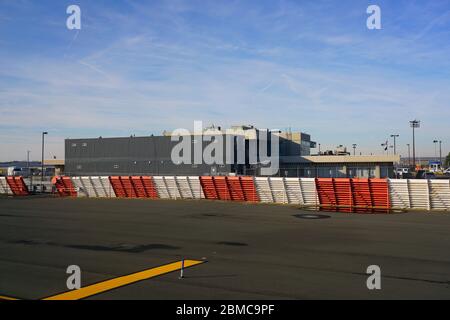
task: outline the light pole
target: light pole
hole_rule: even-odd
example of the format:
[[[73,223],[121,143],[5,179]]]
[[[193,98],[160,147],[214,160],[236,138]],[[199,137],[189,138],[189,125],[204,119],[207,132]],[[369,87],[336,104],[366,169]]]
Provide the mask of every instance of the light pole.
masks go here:
[[[442,145],[442,141],[440,139],[439,143],[439,147],[440,161],[440,165],[442,170],[443,170],[442,167],[443,169],[442,156],[442,147],[441,149]]]
[[[353,154],[355,157],[356,153],[356,150],[357,144],[353,144],[352,147],[353,145]]]
[[[409,143],[407,144],[408,150],[408,164],[410,168],[411,166],[411,156],[410,149],[410,145]]]
[[[435,160],[437,163],[437,143],[440,141],[436,140],[433,140],[434,145],[435,149]]]
[[[30,150],[27,150],[27,172],[29,176],[30,174],[30,162],[29,160]]]
[[[43,191],[44,173],[44,137],[49,133],[47,132],[42,132],[42,149],[41,166],[41,194]]]
[[[414,168],[416,167],[415,154],[415,130],[416,128],[420,128],[420,121],[415,119],[415,120],[410,121],[410,126],[412,127],[413,131],[413,162]]]
[[[319,142],[318,147],[319,145],[318,155],[321,155],[321,145]]]
[[[394,155],[396,155],[396,138],[400,136],[397,134],[392,134],[391,136],[394,140]]]

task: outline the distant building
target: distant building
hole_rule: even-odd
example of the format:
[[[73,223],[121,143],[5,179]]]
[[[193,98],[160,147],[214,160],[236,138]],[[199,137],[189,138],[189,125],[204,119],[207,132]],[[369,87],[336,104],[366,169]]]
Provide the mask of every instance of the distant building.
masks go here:
[[[224,130],[220,127],[212,126],[203,130],[202,135],[191,135],[190,142],[193,147],[201,145],[202,151],[212,142],[203,141],[205,137],[220,136],[231,145],[234,153],[231,162],[226,149],[231,146],[224,146],[221,164],[195,163],[191,154],[191,163],[174,163],[171,156],[172,150],[180,142],[171,140],[172,136],[184,136],[170,132],[165,132],[160,136],[104,138],[72,139],[65,139],[65,155],[64,174],[69,175],[79,176],[86,175],[204,175],[261,175],[262,170],[267,164],[262,159],[258,158],[256,163],[249,160],[252,146],[256,145],[258,152],[267,147],[268,155],[272,156],[271,143],[275,136],[279,139],[278,155],[279,168],[274,175],[290,177],[392,177],[394,173],[394,165],[400,161],[399,156],[349,156],[348,154],[311,156],[311,149],[316,148],[316,143],[312,141],[310,135],[302,132],[283,132],[279,130],[262,130],[250,125],[240,125]],[[243,147],[245,161],[242,163],[237,159],[238,147]]]

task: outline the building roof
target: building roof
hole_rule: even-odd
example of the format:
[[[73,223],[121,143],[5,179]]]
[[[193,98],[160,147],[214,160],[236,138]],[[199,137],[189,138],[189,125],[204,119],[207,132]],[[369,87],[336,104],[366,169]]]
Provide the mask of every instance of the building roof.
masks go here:
[[[51,166],[64,166],[65,162],[65,160],[63,159],[44,159],[44,165]]]
[[[325,164],[327,163],[332,164],[341,163],[339,164],[364,163],[400,163],[400,155],[363,155],[359,156],[345,155],[315,155],[313,156],[304,156],[300,157],[296,156],[283,156],[279,158],[284,162],[301,163],[315,163],[319,164],[321,163]]]

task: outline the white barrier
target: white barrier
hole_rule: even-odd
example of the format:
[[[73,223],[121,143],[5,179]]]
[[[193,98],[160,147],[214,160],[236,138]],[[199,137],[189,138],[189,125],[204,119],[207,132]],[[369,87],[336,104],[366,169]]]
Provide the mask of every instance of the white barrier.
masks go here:
[[[101,184],[105,192],[106,197],[116,198],[114,197],[116,197],[115,193],[108,176],[101,176],[100,179]]]
[[[178,199],[182,198],[178,187],[177,184],[176,180],[174,176],[164,176],[164,179],[166,183],[167,189],[171,199]]]
[[[200,182],[200,177],[198,176],[189,176],[188,179],[189,184],[195,199],[205,199],[205,195],[204,194],[203,189]]]
[[[176,180],[176,184],[178,188],[178,194],[180,194],[181,198],[186,199],[200,199],[204,198],[204,196],[200,182],[200,180],[198,176],[179,176],[175,177]]]
[[[81,180],[81,177],[71,177],[71,180],[73,184],[77,191],[77,196],[80,197],[89,197],[89,196]]]
[[[408,187],[411,209],[422,209],[429,210],[431,209],[430,204],[430,198],[429,193],[428,180],[420,180],[408,179]]]
[[[319,200],[316,186],[315,179],[313,178],[300,178],[300,184],[302,196],[304,203],[304,205],[311,206],[315,206],[319,204]]]
[[[284,178],[276,178],[270,177],[269,179],[269,183],[273,196],[275,204],[276,203],[288,203],[288,200],[284,184]]]
[[[166,185],[166,184],[165,180],[163,176],[154,176],[153,179],[158,195],[159,198],[164,199],[171,199],[170,194]]]
[[[10,195],[14,194],[13,193],[8,183],[7,182],[6,177],[0,177],[0,194]]]
[[[407,209],[411,208],[409,192],[408,184],[408,180],[393,179],[389,179],[388,181],[391,207],[397,209]]]
[[[95,189],[89,176],[83,176],[79,178],[81,178],[81,182],[86,193],[87,193],[88,197],[98,197],[97,192],[96,194]]]
[[[176,181],[176,185],[178,188],[178,192],[183,199],[193,199],[194,197],[193,191],[192,190],[189,184],[188,178],[185,176],[181,176],[179,177],[175,177]]]
[[[100,177],[96,176],[91,176],[90,178],[94,191],[98,198],[99,197],[107,197],[107,192],[104,188],[101,182]]]
[[[291,204],[298,204],[303,205],[304,203],[303,196],[301,191],[300,180],[299,178],[285,178],[284,181],[285,188],[287,196],[288,203]]]
[[[450,180],[429,180],[430,199],[431,209],[442,210],[450,210]]]
[[[274,201],[274,200],[271,188],[269,184],[269,178],[265,177],[256,177],[254,181],[255,182],[255,186],[260,202],[271,203],[275,202]]]

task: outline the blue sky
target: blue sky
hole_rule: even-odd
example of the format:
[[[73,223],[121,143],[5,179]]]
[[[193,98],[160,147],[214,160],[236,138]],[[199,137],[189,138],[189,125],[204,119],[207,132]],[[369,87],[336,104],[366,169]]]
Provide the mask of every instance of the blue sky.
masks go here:
[[[32,159],[40,159],[40,131],[49,131],[46,156],[64,157],[63,138],[160,134],[165,129],[192,128],[194,120],[225,126],[247,123],[262,127],[299,129],[308,133],[326,149],[357,142],[360,153],[382,153],[381,143],[392,133],[400,134],[398,151],[406,156],[406,144],[412,139],[408,121],[418,117],[423,123],[417,134],[417,151],[419,156],[434,156],[433,139],[443,140],[443,153],[450,152],[450,1],[375,0],[221,1],[58,1],[0,0],[0,161],[26,159],[26,150],[31,150]],[[66,29],[66,8],[72,4],[80,5],[82,26],[80,31]],[[380,5],[383,30],[368,30],[366,8],[371,4]]]

